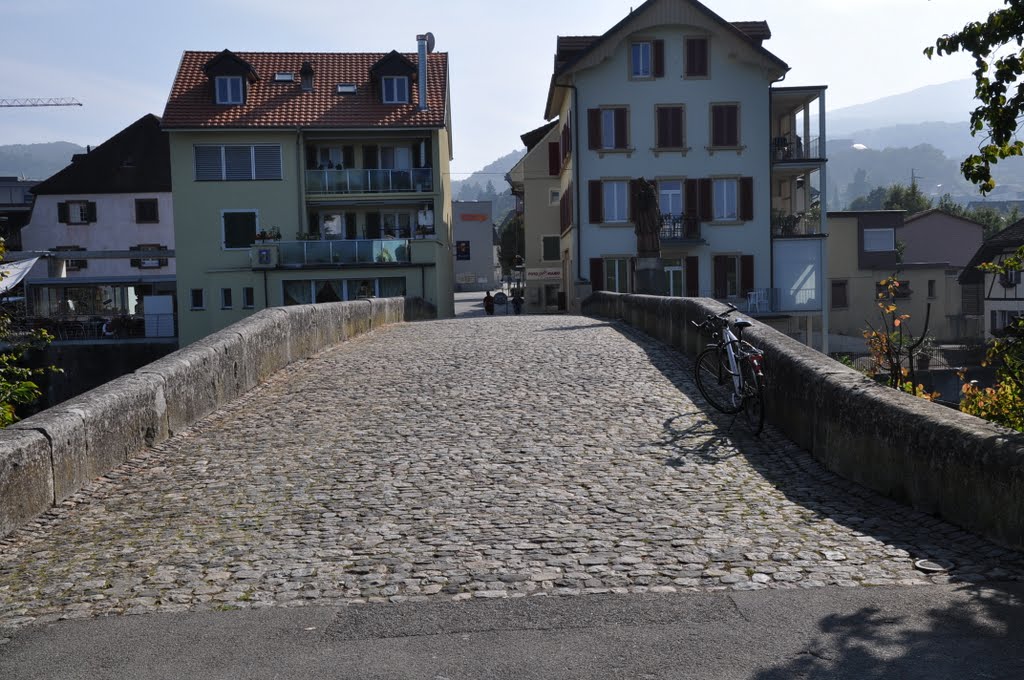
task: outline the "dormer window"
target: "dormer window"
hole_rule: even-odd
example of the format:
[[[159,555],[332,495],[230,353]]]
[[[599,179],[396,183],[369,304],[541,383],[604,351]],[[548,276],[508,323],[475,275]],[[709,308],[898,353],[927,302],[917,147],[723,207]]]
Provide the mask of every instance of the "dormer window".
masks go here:
[[[215,79],[216,91],[216,103],[224,105],[239,105],[243,103],[243,78],[240,76],[217,76]]]
[[[403,104],[409,102],[409,79],[405,76],[384,76],[382,79],[383,102],[387,104]]]

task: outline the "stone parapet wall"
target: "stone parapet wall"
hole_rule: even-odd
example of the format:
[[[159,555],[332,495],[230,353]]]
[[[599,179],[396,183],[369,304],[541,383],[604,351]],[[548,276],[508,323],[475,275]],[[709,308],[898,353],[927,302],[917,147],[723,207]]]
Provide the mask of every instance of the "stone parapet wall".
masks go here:
[[[122,377],[37,414],[0,431],[0,537],[42,513],[146,447],[159,443],[248,391],[293,362],[308,358],[334,345],[384,325],[435,317],[435,309],[419,299],[390,298],[266,309]]]
[[[943,518],[1004,545],[1024,549],[1024,435],[882,385],[751,318],[753,325],[744,336],[765,352],[767,419],[789,438],[812,453],[828,469],[894,499]],[[724,304],[705,298],[671,298],[598,292],[584,301],[583,314],[621,320],[692,357],[710,341],[690,324],[725,309]]]

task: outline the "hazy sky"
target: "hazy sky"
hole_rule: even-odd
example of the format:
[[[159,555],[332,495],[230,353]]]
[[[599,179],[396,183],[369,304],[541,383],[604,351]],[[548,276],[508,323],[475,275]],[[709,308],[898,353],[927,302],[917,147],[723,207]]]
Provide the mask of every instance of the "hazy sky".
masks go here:
[[[183,50],[298,51],[415,52],[417,33],[432,31],[436,37],[436,50],[449,52],[455,153],[454,180],[521,146],[519,135],[544,123],[543,114],[557,35],[600,35],[624,17],[641,0],[390,0],[384,3],[347,0],[185,0],[155,3],[142,0],[0,0],[0,98],[76,97],[84,107],[0,109],[0,144],[64,141],[97,145],[148,112],[161,115]],[[764,45],[791,66],[785,85],[828,85],[826,107],[831,110],[938,83],[970,77],[972,62],[961,55],[928,61],[921,51],[937,37],[1004,5],[1001,0],[706,0],[705,5],[727,20],[767,20],[774,36]]]

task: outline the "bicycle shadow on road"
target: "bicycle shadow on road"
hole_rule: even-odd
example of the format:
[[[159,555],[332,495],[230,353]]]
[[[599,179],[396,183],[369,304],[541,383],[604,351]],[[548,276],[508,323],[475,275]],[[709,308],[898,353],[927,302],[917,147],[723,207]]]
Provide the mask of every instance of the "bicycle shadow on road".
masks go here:
[[[740,455],[740,451],[725,431],[714,422],[701,410],[695,409],[669,418],[663,422],[663,438],[651,444],[669,449],[675,454],[665,460],[667,466],[679,468],[696,461],[707,464],[717,464]]]

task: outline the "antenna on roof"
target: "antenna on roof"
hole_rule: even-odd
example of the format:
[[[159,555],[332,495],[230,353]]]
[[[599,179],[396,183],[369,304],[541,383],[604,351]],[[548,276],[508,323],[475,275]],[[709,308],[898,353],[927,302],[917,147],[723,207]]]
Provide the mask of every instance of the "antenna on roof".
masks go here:
[[[435,46],[435,38],[431,31],[426,33],[427,47],[427,54],[433,53]]]

